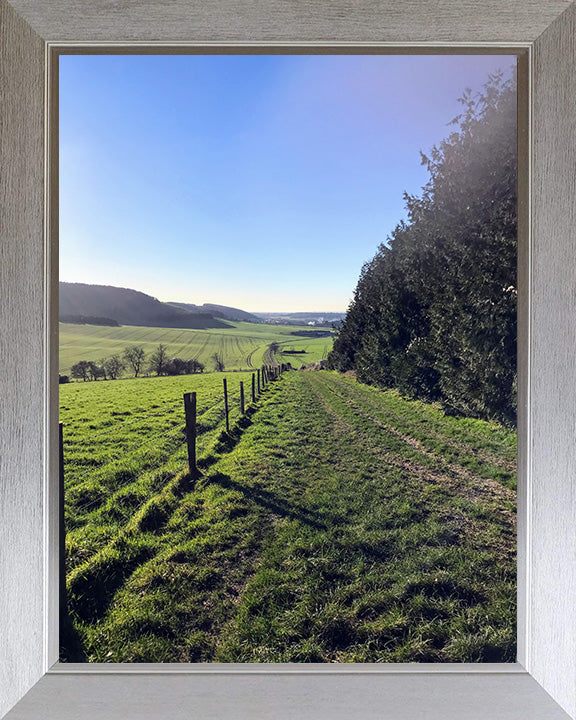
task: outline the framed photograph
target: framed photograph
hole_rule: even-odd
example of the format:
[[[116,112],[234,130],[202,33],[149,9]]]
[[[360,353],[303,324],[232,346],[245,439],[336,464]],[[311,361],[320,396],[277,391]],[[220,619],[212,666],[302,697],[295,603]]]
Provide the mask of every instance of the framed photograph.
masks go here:
[[[69,48],[52,53],[59,100],[59,188],[59,277],[51,280],[59,295],[59,402],[64,490],[66,587],[62,589],[59,660],[69,663],[515,663],[516,657],[517,127],[525,138],[527,65],[523,54],[347,54],[326,47],[324,53],[270,53],[270,49],[184,55],[76,54]],[[432,175],[420,200],[403,195]],[[439,145],[424,163],[417,149]]]
[[[576,8],[566,1],[540,8],[514,2],[478,10],[454,2],[439,15],[423,1],[397,8],[311,6],[301,9],[242,6],[224,1],[218,9],[182,2],[168,8],[138,2],[110,10],[97,3],[81,10],[68,0],[49,4],[0,0],[0,97],[4,110],[0,130],[1,193],[0,228],[2,243],[0,329],[4,338],[0,370],[6,390],[0,437],[2,457],[0,546],[2,550],[0,612],[4,642],[0,651],[0,712],[10,718],[148,718],[382,717],[406,720],[423,716],[434,718],[576,718],[576,626],[573,603],[576,592],[576,501],[571,480],[576,462],[572,439],[575,416],[570,390],[576,378],[571,344],[576,340],[571,291],[576,275],[571,259],[575,217],[575,185]],[[196,633],[177,658],[162,654],[170,643],[142,649],[136,642],[125,656],[117,648],[127,646],[117,622],[118,644],[111,643],[112,623],[104,655],[99,655],[96,599],[106,590],[97,575],[70,581],[81,623],[73,629],[83,642],[77,656],[69,639],[62,663],[58,580],[63,553],[59,552],[61,505],[57,396],[58,384],[57,230],[60,219],[52,190],[57,187],[58,83],[53,80],[58,56],[77,53],[230,54],[235,50],[244,54],[365,55],[383,53],[516,54],[527,81],[519,84],[518,107],[528,109],[519,122],[518,233],[521,240],[518,261],[518,315],[521,328],[518,376],[518,601],[516,662],[507,662],[506,640],[490,644],[494,655],[452,650],[447,655],[412,644],[405,655],[345,654],[340,617],[320,629],[331,642],[290,655],[254,654],[250,643],[259,626],[250,622],[222,654],[209,657],[207,634]],[[266,337],[265,382],[277,382],[286,359],[276,362],[286,341]],[[101,369],[114,376],[119,367],[106,364],[85,368],[87,380],[97,381]],[[502,396],[491,399],[490,418],[512,412]],[[65,317],[72,326],[85,325],[86,313],[78,311]],[[137,522],[152,523],[155,508],[146,508]],[[267,317],[264,321],[289,330],[286,318]],[[236,491],[233,518],[243,515],[242,499]],[[191,309],[174,305],[168,309],[181,320]],[[156,364],[157,377],[169,375],[166,363]],[[310,508],[301,507],[300,514],[312,528]],[[274,497],[260,493],[257,498],[269,507]],[[196,462],[187,434],[190,469]],[[297,333],[287,353],[298,352]],[[226,359],[215,351],[219,373]],[[81,306],[77,294],[68,307]],[[132,362],[125,351],[119,364]],[[83,385],[80,366],[73,370]]]

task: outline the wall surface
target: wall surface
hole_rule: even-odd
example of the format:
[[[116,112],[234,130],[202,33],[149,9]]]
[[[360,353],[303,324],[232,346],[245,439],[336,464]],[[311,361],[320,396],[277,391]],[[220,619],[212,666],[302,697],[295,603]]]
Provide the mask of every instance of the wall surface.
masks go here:
[[[533,197],[537,203],[533,226],[532,267],[532,323],[533,327],[531,380],[532,468],[532,509],[531,524],[534,529],[532,550],[531,577],[530,647],[528,653],[528,669],[562,704],[572,715],[576,716],[576,376],[576,104],[576,6],[572,6],[535,42],[534,55],[535,84],[534,97]]]
[[[43,621],[43,529],[44,333],[43,141],[44,43],[4,0],[0,0],[0,395],[0,616],[0,717],[42,673]]]

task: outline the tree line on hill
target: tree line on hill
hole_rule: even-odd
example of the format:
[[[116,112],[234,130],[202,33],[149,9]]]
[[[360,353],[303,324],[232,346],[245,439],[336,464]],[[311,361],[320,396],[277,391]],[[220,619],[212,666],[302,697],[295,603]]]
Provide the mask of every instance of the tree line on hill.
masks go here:
[[[83,315],[65,314],[60,314],[59,321],[63,323],[76,324],[82,324],[106,326],[118,327],[120,326],[117,320],[107,317]]]
[[[143,346],[133,345],[126,347],[121,355],[115,354],[97,363],[92,361],[83,360],[76,363],[71,367],[70,377],[66,375],[60,375],[60,383],[66,383],[71,378],[84,381],[114,380],[122,376],[126,370],[131,371],[136,378],[146,371],[158,375],[178,375],[202,373],[205,369],[205,365],[196,359],[186,360],[179,358],[169,358],[166,345],[159,344],[148,359]]]
[[[453,122],[457,128],[427,156],[420,154],[430,176],[419,197],[404,193],[408,221],[399,223],[371,261],[364,265],[346,318],[339,330],[328,360],[330,367],[340,371],[355,370],[359,381],[396,390],[409,397],[440,402],[447,412],[512,424],[516,423],[517,251],[517,131],[516,76],[506,81],[500,73],[491,76],[477,97],[467,89],[460,101],[464,109]]]

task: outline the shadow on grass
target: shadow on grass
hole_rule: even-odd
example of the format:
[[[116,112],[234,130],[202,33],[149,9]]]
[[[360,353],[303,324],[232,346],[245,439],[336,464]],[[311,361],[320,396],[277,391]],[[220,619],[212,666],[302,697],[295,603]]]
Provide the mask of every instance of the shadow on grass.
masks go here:
[[[201,470],[199,468],[194,470],[189,469],[187,473],[182,474],[178,479],[174,487],[174,493],[177,498],[180,499],[190,492],[194,490],[197,482],[202,476]]]
[[[230,452],[237,446],[241,439],[244,431],[252,424],[252,418],[259,408],[256,406],[251,406],[246,411],[244,415],[240,417],[228,432],[224,430],[219,435],[215,448],[216,452],[221,453],[226,453]]]
[[[103,617],[117,591],[140,565],[150,559],[153,553],[147,546],[137,546],[132,548],[126,548],[121,551],[114,547],[114,552],[107,555],[103,554],[85,567],[83,572],[78,572],[68,583],[68,606],[71,613],[75,618],[88,622],[94,622]]]
[[[202,477],[205,484],[214,483],[222,487],[239,491],[250,501],[268,509],[277,515],[299,521],[317,530],[327,532],[329,537],[330,531],[338,526],[339,522],[323,513],[314,512],[290,502],[274,493],[258,487],[243,485],[224,473],[214,473],[216,474]],[[356,553],[364,558],[379,562],[389,562],[393,554],[391,547],[375,547],[355,537],[351,543],[345,543],[331,536],[331,542],[335,548],[339,548],[346,553]],[[328,524],[324,522],[321,518],[328,519]]]
[[[77,663],[84,662],[88,662],[83,649],[81,639],[68,614],[64,612],[60,618],[59,658],[60,662],[73,662]]]
[[[204,478],[205,483],[216,483],[222,487],[239,491],[249,500],[270,510],[274,513],[281,516],[296,520],[320,530],[327,530],[328,528],[325,523],[318,519],[318,514],[289,502],[273,493],[264,489],[244,485],[234,480],[229,476],[222,473],[218,473]]]
[[[255,402],[248,405],[244,413],[232,426],[229,431],[222,430],[217,439],[213,451],[207,455],[197,460],[197,471],[196,480],[202,475],[202,471],[211,467],[219,460],[221,455],[232,451],[239,443],[245,430],[252,425],[252,418],[263,406],[262,400],[266,398],[262,395],[266,388],[262,388],[256,398]],[[267,386],[272,382],[277,382],[277,380],[270,380]],[[268,421],[262,421],[266,424],[273,424]],[[267,400],[270,401],[270,395]]]
[[[203,472],[211,467],[221,459],[221,455],[231,452],[239,443],[245,430],[252,424],[252,416],[262,407],[259,405],[253,405],[248,407],[244,414],[232,427],[229,432],[223,429],[217,439],[213,451],[197,460],[197,470],[195,474],[191,473],[192,479],[194,481],[202,477]]]

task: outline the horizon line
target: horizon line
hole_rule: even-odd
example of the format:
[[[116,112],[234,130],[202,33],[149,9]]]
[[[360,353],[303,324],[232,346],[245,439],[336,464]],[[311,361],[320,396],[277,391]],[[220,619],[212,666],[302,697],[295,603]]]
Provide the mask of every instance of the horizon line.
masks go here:
[[[205,305],[215,305],[239,310],[256,315],[259,313],[263,313],[267,315],[292,315],[297,313],[304,314],[324,315],[327,314],[346,314],[348,310],[290,310],[286,311],[270,310],[250,310],[232,305],[227,305],[221,302],[203,302],[201,305],[196,302],[176,300],[163,300],[147,291],[141,290],[123,285],[114,285],[99,283],[88,283],[80,281],[64,280],[59,277],[58,282],[61,283],[84,285],[98,287],[110,287],[125,290],[130,290],[144,294],[161,302],[166,304],[179,303],[194,305],[201,307]]]

